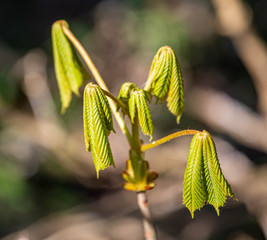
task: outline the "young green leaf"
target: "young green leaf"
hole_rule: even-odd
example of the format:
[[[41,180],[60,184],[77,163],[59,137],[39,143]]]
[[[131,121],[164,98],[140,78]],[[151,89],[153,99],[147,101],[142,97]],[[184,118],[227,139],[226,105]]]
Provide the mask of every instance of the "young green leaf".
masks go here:
[[[152,139],[153,131],[153,125],[151,116],[149,108],[147,102],[148,101],[147,96],[144,90],[143,89],[139,89],[141,90],[135,92],[136,96],[136,103],[138,114],[139,121],[142,131],[145,135],[149,135],[151,137],[150,141]]]
[[[134,123],[134,120],[136,116],[136,110],[138,114],[139,123],[141,127],[142,131],[145,135],[149,135],[152,139],[153,131],[153,125],[151,116],[147,102],[148,100],[145,90],[142,89],[138,90],[132,91],[130,96],[129,103],[129,112],[132,123]]]
[[[204,206],[205,202],[213,205],[218,215],[219,215],[219,207],[223,206],[226,200],[227,195],[236,198],[232,191],[230,186],[224,177],[221,170],[216,151],[215,145],[211,137],[208,132],[204,131],[196,134],[192,139],[189,154],[187,166],[185,173],[184,180],[184,185],[183,200],[185,205],[191,213],[193,219],[194,215],[194,211]]]
[[[131,94],[128,102],[129,113],[130,117],[132,123],[134,123],[136,112],[136,98],[135,94]]]
[[[118,94],[118,99],[125,101],[129,101],[128,100],[130,96],[131,90],[138,90],[138,86],[137,88],[136,84],[130,82],[127,82],[123,83],[120,89],[119,96]]]
[[[82,65],[71,43],[65,35],[63,31],[62,26],[68,27],[67,22],[63,20],[59,20],[54,23],[52,27],[52,40],[54,61],[56,76],[59,88],[60,94],[61,103],[62,105],[61,112],[64,113],[66,109],[69,105],[71,101],[72,96],[72,92],[79,96],[79,88],[85,80],[89,78],[89,76],[87,72]]]
[[[164,46],[159,49],[152,62],[149,74],[147,83],[145,89],[147,90],[159,100],[162,102],[167,99],[167,106],[170,112],[177,117],[177,123],[179,123],[180,118],[184,109],[184,103],[183,96],[184,98],[183,87],[183,82],[179,63],[177,58],[172,48],[168,46]]]
[[[155,70],[157,69],[162,70],[157,73],[155,80],[152,83],[153,95],[157,97],[161,102],[165,101],[166,98],[169,90],[169,88],[172,72],[172,67],[173,63],[172,59],[172,55],[170,54],[168,49],[164,48],[161,53],[157,62],[156,61]],[[162,65],[162,67],[161,67],[157,65]]]
[[[99,176],[99,170],[103,170],[112,164],[115,167],[113,160],[113,158],[108,139],[108,136],[113,129],[113,125],[111,111],[106,97],[99,86],[92,83],[86,85],[84,92],[84,102],[83,106],[84,124],[84,133],[86,149],[88,151],[92,151],[93,159],[97,174],[97,179]]]
[[[167,100],[167,106],[170,112],[176,116],[176,120],[178,124],[179,123],[182,113],[184,109],[184,98],[183,81],[178,60],[174,52],[172,52],[173,65],[172,68],[172,75],[171,77],[169,90]]]
[[[203,141],[203,146],[204,168],[206,184],[208,195],[207,202],[212,205],[213,205],[218,215],[219,215],[219,207],[223,206],[226,200],[227,195],[231,196],[231,197],[235,198],[230,186],[224,177],[221,170],[216,151],[215,145],[210,135],[206,132],[205,133],[204,131],[205,137]]]
[[[128,82],[124,82],[126,83],[123,83],[120,89],[119,96],[118,94],[118,99],[122,101],[124,104],[128,105],[128,103],[131,93],[132,90],[137,90],[138,88],[134,83]],[[119,106],[117,104],[117,111],[119,110]],[[123,113],[124,115],[124,112]]]
[[[187,165],[186,170],[184,176],[183,202],[188,209],[191,213],[193,219],[194,215],[194,211],[203,207],[205,203],[207,198],[207,194],[204,181],[203,174],[203,154],[202,143],[203,139],[199,135],[201,134],[195,134],[191,142]]]

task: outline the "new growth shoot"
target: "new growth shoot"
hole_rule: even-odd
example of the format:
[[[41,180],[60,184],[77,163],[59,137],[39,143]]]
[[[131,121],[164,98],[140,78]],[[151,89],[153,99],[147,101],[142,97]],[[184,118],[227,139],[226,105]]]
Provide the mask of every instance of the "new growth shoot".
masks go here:
[[[85,81],[89,80],[89,75],[83,67],[77,55],[77,51],[89,69],[97,84],[90,82],[84,87],[83,108],[84,133],[86,150],[91,151],[98,179],[100,171],[111,165],[115,166],[108,138],[111,131],[115,132],[113,128],[112,115],[114,115],[130,146],[129,157],[126,161],[126,168],[121,175],[125,181],[123,187],[128,190],[137,192],[139,206],[144,218],[145,239],[153,239],[157,238],[147,202],[146,191],[155,188],[155,181],[158,176],[157,172],[149,170],[149,163],[145,158],[145,152],[166,142],[182,136],[193,135],[190,147],[187,165],[184,176],[183,203],[189,210],[193,219],[195,210],[202,208],[206,204],[212,204],[219,216],[219,207],[224,206],[227,195],[236,198],[221,170],[214,142],[208,131],[188,130],[179,131],[152,142],[153,134],[153,124],[148,104],[152,98],[156,98],[156,104],[166,102],[168,109],[176,118],[177,125],[179,124],[184,107],[184,100],[183,81],[180,66],[176,55],[171,47],[165,46],[160,48],[153,59],[146,83],[143,89],[130,82],[123,83],[117,97],[110,93],[103,80],[88,54],[70,30],[66,21],[60,20],[52,25],[52,37],[55,68],[62,106],[61,113],[65,112],[71,101],[73,92],[79,97],[79,89]],[[150,142],[143,144],[139,135],[139,127],[143,134],[150,136]],[[126,126],[123,118],[129,118],[130,126]]]

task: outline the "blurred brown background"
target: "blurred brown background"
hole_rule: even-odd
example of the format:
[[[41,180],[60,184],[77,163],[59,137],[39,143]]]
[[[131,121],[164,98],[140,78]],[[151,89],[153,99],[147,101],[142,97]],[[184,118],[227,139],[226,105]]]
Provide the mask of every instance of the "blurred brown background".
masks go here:
[[[0,0],[0,237],[4,240],[24,240],[91,239],[98,240],[143,239],[141,216],[137,207],[135,193],[123,191],[121,173],[124,168],[128,153],[128,145],[116,124],[117,135],[111,134],[110,139],[116,167],[101,172],[97,181],[90,153],[85,152],[82,122],[82,98],[75,98],[64,116],[60,115],[59,95],[54,73],[50,33],[52,23],[59,19],[67,19],[72,30],[88,51],[111,91],[116,96],[123,81],[132,81],[140,87],[144,86],[152,59],[158,48],[169,44],[177,53],[184,77],[186,110],[178,127],[175,122],[175,117],[168,113],[165,105],[151,106],[154,128],[154,140],[181,129],[206,129],[214,136],[222,169],[238,198],[239,202],[229,199],[218,218],[213,208],[208,206],[197,212],[193,221],[189,212],[182,204],[182,184],[190,141],[189,137],[178,139],[147,152],[146,156],[151,168],[160,174],[156,188],[148,193],[160,239],[204,240],[209,239],[246,240],[267,238],[267,57],[266,43],[267,39],[267,2],[263,0],[169,0],[165,1],[153,0],[100,1],[72,0],[21,1]]]

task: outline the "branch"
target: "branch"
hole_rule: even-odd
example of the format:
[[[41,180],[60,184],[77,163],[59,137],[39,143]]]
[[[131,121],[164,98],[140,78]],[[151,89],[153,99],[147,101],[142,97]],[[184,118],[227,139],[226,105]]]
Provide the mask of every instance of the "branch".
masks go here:
[[[143,216],[144,231],[145,237],[146,240],[155,240],[157,239],[157,235],[155,227],[153,223],[149,207],[147,197],[146,192],[139,192],[138,191],[137,196],[138,205]]]

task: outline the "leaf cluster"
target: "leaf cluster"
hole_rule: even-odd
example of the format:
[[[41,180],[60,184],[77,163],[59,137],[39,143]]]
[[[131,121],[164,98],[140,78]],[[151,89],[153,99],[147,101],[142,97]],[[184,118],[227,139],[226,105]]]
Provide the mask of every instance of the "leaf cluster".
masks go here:
[[[152,139],[153,133],[153,124],[150,112],[148,105],[149,97],[148,93],[144,90],[143,89],[139,89],[134,83],[127,82],[122,85],[119,93],[118,98],[120,100],[128,106],[128,110],[131,121],[134,125],[136,119],[138,119],[141,128],[143,133],[150,136],[150,139]]]
[[[226,180],[221,170],[216,151],[215,145],[211,137],[208,132],[204,131],[198,133],[194,135],[191,142],[186,170],[184,176],[184,180],[183,201],[185,205],[190,211],[193,219],[195,210],[202,208],[206,203],[213,205],[213,206],[219,216],[219,207],[223,206],[226,200],[227,195],[235,198],[233,191],[232,193],[231,187]]]
[[[146,87],[145,88],[161,102],[167,100],[167,106],[170,112],[176,116],[177,123],[179,123],[182,113],[184,109],[184,104],[183,81],[179,63],[175,53],[169,46],[165,46],[160,48],[153,59],[148,78]]]

